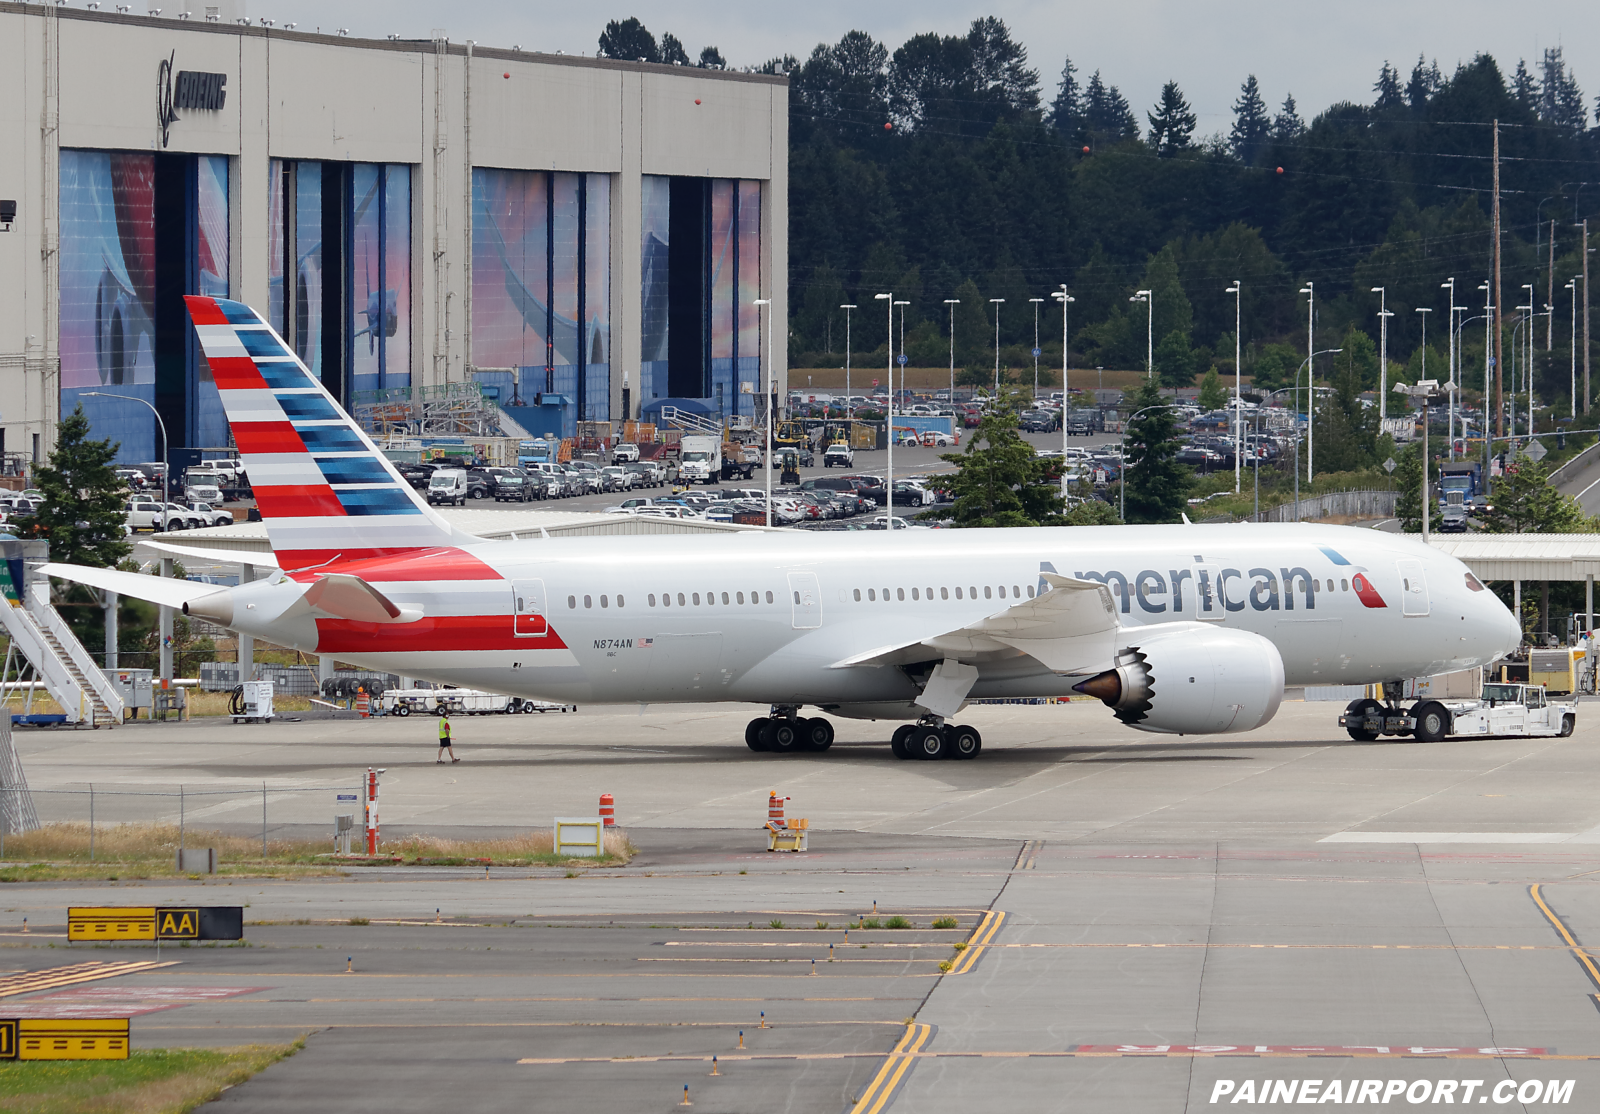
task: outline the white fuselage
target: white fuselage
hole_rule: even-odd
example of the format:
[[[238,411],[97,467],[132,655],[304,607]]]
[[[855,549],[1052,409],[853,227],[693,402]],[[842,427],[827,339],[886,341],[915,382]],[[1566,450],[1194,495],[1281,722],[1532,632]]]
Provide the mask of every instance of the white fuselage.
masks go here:
[[[1282,654],[1285,684],[1360,684],[1431,675],[1482,665],[1515,648],[1521,635],[1509,611],[1456,560],[1407,537],[1341,527],[1277,524],[827,533],[796,532],[571,538],[464,544],[449,571],[396,558],[362,574],[415,621],[379,625],[316,617],[295,604],[305,586],[281,575],[239,588],[234,626],[246,633],[371,668],[433,681],[559,701],[610,702],[732,701],[839,708],[852,715],[910,705],[918,686],[899,667],[836,665],[867,650],[930,638],[1004,611],[1042,589],[1041,571],[1109,583],[1125,642],[1152,624],[1197,620],[1262,635]],[[1024,653],[1011,652],[983,661],[970,698],[1066,695],[1082,676],[1058,676]],[[458,576],[462,561],[478,571]]]

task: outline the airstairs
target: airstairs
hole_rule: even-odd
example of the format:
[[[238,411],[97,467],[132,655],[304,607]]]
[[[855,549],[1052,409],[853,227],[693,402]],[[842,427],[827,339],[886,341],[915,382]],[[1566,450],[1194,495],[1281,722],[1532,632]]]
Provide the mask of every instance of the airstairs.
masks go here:
[[[669,428],[676,428],[693,435],[715,436],[720,439],[723,435],[723,424],[719,418],[690,412],[671,405],[664,405],[661,409],[661,424]]]
[[[65,619],[49,602],[47,580],[30,585],[23,604],[0,605],[0,618],[10,642],[4,676],[10,676],[19,654],[31,667],[31,671],[63,709],[68,723],[97,727],[119,725],[123,718],[123,701],[108,678],[72,632]],[[0,685],[0,693],[8,686]]]

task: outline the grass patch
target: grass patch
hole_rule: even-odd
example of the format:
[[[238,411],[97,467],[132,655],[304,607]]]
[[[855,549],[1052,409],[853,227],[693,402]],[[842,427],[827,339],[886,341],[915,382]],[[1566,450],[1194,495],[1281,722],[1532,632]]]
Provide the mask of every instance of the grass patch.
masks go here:
[[[856,926],[860,929],[879,929],[883,927],[878,918],[861,918]]]
[[[94,832],[94,861],[90,860],[90,830],[86,822],[66,822],[47,824],[27,834],[7,836],[4,861],[0,861],[0,882],[46,881],[63,879],[176,877],[176,853],[180,833],[177,825],[156,823],[97,825]],[[383,843],[382,852],[406,865],[557,866],[617,866],[629,862],[637,850],[625,832],[613,828],[605,833],[604,856],[587,860],[555,855],[552,832],[535,830],[498,840],[452,840],[419,835]],[[217,848],[219,875],[328,875],[351,869],[354,865],[330,860],[331,840],[269,840],[264,857],[260,839],[188,827],[183,834],[185,846]]]
[[[349,919],[348,924],[352,926],[367,926],[371,923],[369,918],[363,917],[353,917]]]
[[[225,1088],[244,1082],[266,1067],[302,1049],[304,1041],[283,1045],[256,1045],[216,1049],[135,1050],[126,1061],[0,1062],[0,1109],[19,1114],[181,1114],[217,1097]]]
[[[817,920],[814,927],[818,930],[826,930],[830,928],[829,923],[825,920]]]
[[[906,929],[912,927],[910,921],[902,915],[896,915],[889,918],[885,923],[885,927],[889,929]]]
[[[772,929],[776,929],[780,930],[785,928],[784,922],[780,919],[774,919],[768,921],[768,927]]]
[[[958,920],[954,917],[946,916],[934,919],[931,924],[932,929],[953,929],[958,927]]]
[[[953,946],[958,953],[964,951],[969,945],[965,942],[956,942]]]
[[[953,963],[947,959],[939,963],[938,968],[941,973],[948,973],[953,967]]]

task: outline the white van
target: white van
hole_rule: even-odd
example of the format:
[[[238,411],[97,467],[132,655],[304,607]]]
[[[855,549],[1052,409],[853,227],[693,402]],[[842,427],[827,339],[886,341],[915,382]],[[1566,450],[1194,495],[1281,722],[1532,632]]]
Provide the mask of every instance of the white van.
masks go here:
[[[464,505],[468,495],[466,470],[453,468],[436,469],[432,474],[427,489],[427,501],[434,505],[450,503],[460,506]]]

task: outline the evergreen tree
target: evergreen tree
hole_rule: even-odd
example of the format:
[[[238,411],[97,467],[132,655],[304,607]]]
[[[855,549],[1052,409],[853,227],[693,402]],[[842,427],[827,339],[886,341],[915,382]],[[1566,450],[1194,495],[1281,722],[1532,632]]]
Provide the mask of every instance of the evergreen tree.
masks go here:
[[[1271,122],[1255,76],[1251,73],[1241,88],[1240,98],[1234,104],[1235,120],[1228,140],[1235,157],[1247,166],[1255,164],[1257,155],[1263,148],[1270,137]]]
[[[1534,111],[1538,111],[1540,99],[1539,81],[1529,72],[1524,59],[1519,59],[1512,82],[1512,93],[1519,104]]]
[[[1032,445],[1022,438],[1017,428],[1018,393],[1003,389],[962,453],[945,454],[940,458],[956,466],[957,471],[944,482],[954,502],[923,513],[920,518],[944,520],[957,528],[984,528],[1059,525],[1064,505],[1059,484],[1050,478],[1051,462],[1037,455]]]
[[[1228,405],[1230,401],[1229,392],[1223,384],[1216,367],[1212,365],[1206,372],[1202,379],[1197,401],[1199,406],[1206,411],[1218,410]]]
[[[1140,129],[1130,105],[1115,86],[1106,86],[1097,70],[1091,77],[1085,93],[1084,114],[1086,127],[1092,134],[1112,143],[1138,137]]]
[[[725,68],[726,63],[717,46],[706,46],[701,51],[697,65],[699,68],[718,69]]]
[[[1379,78],[1373,87],[1377,96],[1373,107],[1380,111],[1401,107],[1405,104],[1399,73],[1386,59],[1383,65]]]
[[[1005,22],[994,15],[973,20],[966,38],[979,88],[999,98],[1014,116],[1023,116],[1037,111],[1040,100],[1038,71],[1027,67],[1027,52],[1023,45],[1013,39]]]
[[[636,17],[631,17],[622,21],[611,20],[599,37],[600,53],[605,57],[622,60],[656,62],[661,61],[655,38]]]
[[[690,60],[681,42],[671,32],[663,34],[660,44],[658,61],[664,64],[690,65]]]
[[[1146,266],[1142,288],[1150,291],[1153,302],[1150,312],[1152,316],[1147,325],[1150,334],[1157,343],[1163,343],[1172,332],[1180,333],[1184,338],[1186,350],[1193,327],[1193,309],[1181,282],[1175,244],[1168,244],[1150,258]],[[1137,313],[1134,319],[1145,318],[1145,313]]]
[[[1187,332],[1172,330],[1157,343],[1154,354],[1154,361],[1156,376],[1161,385],[1170,388],[1188,387],[1192,385],[1195,372],[1196,354],[1191,347]]]
[[[1479,515],[1483,531],[1493,533],[1588,533],[1600,531],[1600,518],[1586,515],[1575,498],[1562,493],[1548,482],[1549,468],[1520,455],[1505,466],[1503,475],[1491,481],[1491,509]]]
[[[1081,103],[1081,91],[1075,75],[1077,71],[1069,56],[1064,63],[1056,95],[1052,101],[1046,117],[1048,123],[1071,142],[1077,142],[1079,132],[1082,126],[1083,107]]]
[[[1431,66],[1427,65],[1423,55],[1419,55],[1406,88],[1406,99],[1413,111],[1421,113],[1443,82],[1436,61]]]
[[[1172,408],[1166,403],[1154,378],[1145,378],[1133,401],[1133,412],[1145,411],[1127,423],[1126,458],[1123,478],[1127,521],[1131,523],[1176,523],[1187,505],[1187,495],[1192,479],[1192,472],[1175,459],[1180,446],[1176,434],[1176,421]]]
[[[1422,526],[1423,486],[1422,481],[1422,448],[1420,443],[1415,443],[1396,454],[1396,468],[1394,475],[1397,489],[1396,512],[1403,532],[1420,534]],[[1430,462],[1430,493],[1440,474],[1437,459]],[[1439,515],[1430,508],[1430,514],[1436,527]]]
[[[35,482],[45,498],[31,525],[33,536],[48,540],[53,561],[95,567],[113,567],[133,549],[124,536],[128,490],[112,469],[119,446],[108,440],[88,440],[90,424],[80,405],[58,425],[56,447],[50,454],[48,463],[35,469]]]
[[[1305,124],[1298,114],[1296,104],[1291,92],[1287,95],[1278,114],[1274,119],[1272,127],[1272,139],[1278,142],[1290,142],[1299,138],[1305,132]]]
[[[1541,64],[1542,78],[1540,82],[1537,109],[1540,119],[1557,126],[1581,132],[1587,127],[1587,111],[1581,91],[1574,76],[1568,73],[1562,54],[1562,47],[1545,49]]]
[[[1182,94],[1177,82],[1168,80],[1164,85],[1155,111],[1147,114],[1150,126],[1148,141],[1161,157],[1168,157],[1190,147],[1197,118]]]

